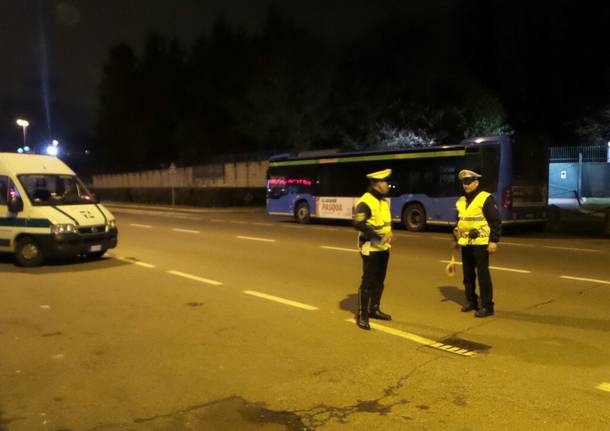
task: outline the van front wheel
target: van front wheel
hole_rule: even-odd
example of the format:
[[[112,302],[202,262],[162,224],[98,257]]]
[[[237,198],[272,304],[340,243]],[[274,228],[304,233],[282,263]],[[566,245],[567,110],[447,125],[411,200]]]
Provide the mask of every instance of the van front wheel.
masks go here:
[[[34,267],[42,265],[44,261],[44,256],[38,243],[33,238],[27,237],[18,239],[15,250],[15,256],[18,265],[24,267]]]

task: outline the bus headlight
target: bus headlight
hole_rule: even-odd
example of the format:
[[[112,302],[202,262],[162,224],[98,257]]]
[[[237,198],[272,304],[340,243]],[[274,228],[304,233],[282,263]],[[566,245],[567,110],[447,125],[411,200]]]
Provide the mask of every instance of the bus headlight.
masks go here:
[[[51,233],[54,234],[79,233],[78,232],[75,225],[73,224],[56,224],[51,226]]]

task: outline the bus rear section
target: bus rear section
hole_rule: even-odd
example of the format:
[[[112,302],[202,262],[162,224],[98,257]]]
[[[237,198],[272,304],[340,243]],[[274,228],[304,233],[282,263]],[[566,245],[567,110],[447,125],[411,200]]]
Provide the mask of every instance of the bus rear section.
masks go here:
[[[511,156],[511,176],[510,181],[501,191],[501,200],[503,220],[504,224],[544,224],[547,220],[548,190],[548,164],[547,145],[543,140],[530,137],[518,137],[512,140]]]

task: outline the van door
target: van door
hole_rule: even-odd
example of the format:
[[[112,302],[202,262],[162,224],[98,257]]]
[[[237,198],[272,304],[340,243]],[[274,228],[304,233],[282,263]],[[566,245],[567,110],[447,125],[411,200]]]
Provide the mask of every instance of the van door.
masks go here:
[[[10,219],[8,209],[9,185],[9,178],[6,176],[0,176],[0,251],[9,251],[10,247],[10,242],[13,236],[14,227],[11,227]]]

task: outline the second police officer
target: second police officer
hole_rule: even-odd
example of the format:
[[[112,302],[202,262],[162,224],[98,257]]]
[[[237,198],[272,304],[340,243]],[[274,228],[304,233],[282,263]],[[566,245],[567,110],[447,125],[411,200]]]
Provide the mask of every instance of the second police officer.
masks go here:
[[[479,179],[483,176],[471,170],[463,170],[457,175],[463,186],[464,194],[456,201],[456,207],[458,214],[458,222],[454,230],[455,242],[454,247],[461,246],[463,271],[463,280],[467,304],[462,308],[461,312],[475,311],[475,317],[487,317],[494,314],[493,290],[489,267],[489,253],[495,253],[501,233],[501,218],[494,199],[490,193],[479,189]],[[475,290],[478,276],[481,300],[480,308]]]

